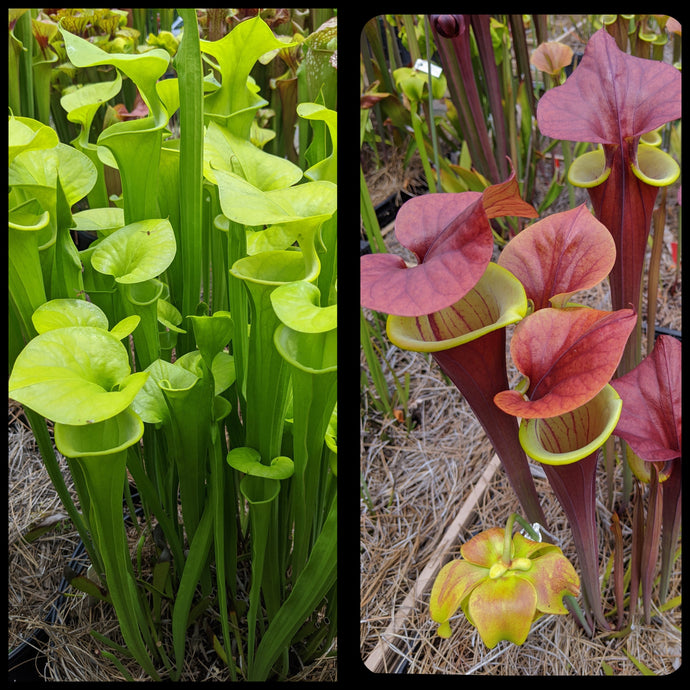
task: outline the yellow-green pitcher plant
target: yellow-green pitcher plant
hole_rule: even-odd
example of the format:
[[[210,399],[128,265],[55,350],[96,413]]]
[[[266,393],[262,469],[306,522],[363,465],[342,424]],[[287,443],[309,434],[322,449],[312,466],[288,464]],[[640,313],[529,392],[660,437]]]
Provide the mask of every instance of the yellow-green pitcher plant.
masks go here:
[[[99,560],[103,570],[98,574],[108,591],[121,623],[121,630],[128,649],[151,677],[159,678],[151,659],[156,652],[136,585],[125,534],[122,509],[126,475],[127,449],[138,442],[143,433],[143,422],[131,408],[132,401],[148,377],[145,372],[131,373],[127,351],[119,338],[128,336],[128,331],[112,333],[102,312],[97,307],[82,309],[80,300],[59,301],[56,312],[45,308],[37,320],[39,334],[29,342],[16,359],[9,381],[10,396],[55,423],[55,442],[58,450],[71,459],[70,468]]]
[[[65,61],[55,85],[107,75],[106,80],[59,92],[54,104],[66,112],[59,120],[72,125],[69,141],[23,112],[9,117],[10,395],[23,404],[50,476],[114,608],[128,650],[150,678],[178,680],[189,671],[189,615],[214,618],[213,647],[231,680],[289,677],[296,653],[304,663],[332,649],[336,625],[312,625],[321,615],[336,620],[335,350],[337,157],[335,95],[336,18],[318,28],[333,12],[323,9],[290,25],[294,33],[285,41],[274,33],[263,12],[239,22],[221,40],[206,40],[195,9],[178,10],[185,27],[180,39],[165,35],[137,49],[136,30],[125,40],[93,42],[78,34],[90,15],[56,14],[51,43]],[[124,469],[135,484],[141,504],[142,539],[154,532],[157,565],[153,590],[132,567],[123,530],[123,498],[130,499]],[[292,113],[270,120],[266,62],[284,57],[300,68]],[[46,420],[55,422],[57,449],[64,452],[77,488],[79,508],[70,498]],[[122,120],[105,109],[131,89],[140,92],[141,105]],[[304,58],[322,43],[302,40],[317,27],[327,40],[329,71],[323,74],[321,61]],[[306,281],[316,293],[271,302],[276,288]],[[299,128],[299,165],[284,157],[280,142],[295,142]],[[107,488],[92,474],[109,459],[113,460]],[[78,247],[71,231],[96,235],[89,248]],[[305,406],[312,393],[324,409]],[[293,482],[294,454],[300,474]],[[320,345],[328,355],[317,362]]]

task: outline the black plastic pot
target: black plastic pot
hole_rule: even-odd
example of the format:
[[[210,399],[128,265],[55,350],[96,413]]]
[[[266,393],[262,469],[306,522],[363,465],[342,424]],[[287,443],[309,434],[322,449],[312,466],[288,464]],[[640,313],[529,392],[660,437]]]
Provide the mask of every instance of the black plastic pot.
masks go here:
[[[570,65],[568,65],[564,68],[564,72],[567,78],[570,76],[575,68],[583,58],[584,54],[580,52],[574,52]]]
[[[682,342],[682,332],[680,331],[659,326],[655,326],[655,338],[661,335],[668,335],[676,338]],[[644,320],[642,323],[642,328],[646,334],[647,328],[647,324]]]
[[[44,629],[38,628],[21,644],[10,652],[8,656],[8,679],[12,682],[40,682],[44,681],[43,672],[46,661],[45,654],[38,649],[47,642],[47,635]],[[54,624],[59,612],[66,602],[66,592],[69,585],[68,580],[63,577],[59,586],[59,596],[52,606],[44,621],[48,624]],[[84,545],[80,542],[72,554],[69,565],[77,573],[81,572],[84,568],[83,558],[85,551]]]
[[[93,232],[89,231],[76,231],[76,240],[75,242],[78,250],[82,251],[88,248],[93,241],[97,239],[97,234]]]
[[[406,192],[401,190],[390,195],[385,199],[374,207],[379,224],[382,227],[388,224],[394,220],[398,211],[404,202],[412,198],[412,196]]]

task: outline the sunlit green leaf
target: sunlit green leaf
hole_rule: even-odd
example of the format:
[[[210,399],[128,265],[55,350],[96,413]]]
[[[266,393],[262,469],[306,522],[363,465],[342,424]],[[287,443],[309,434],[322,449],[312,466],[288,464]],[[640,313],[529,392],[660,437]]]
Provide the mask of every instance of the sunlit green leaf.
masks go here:
[[[108,455],[124,450],[138,441],[143,434],[144,428],[142,421],[132,409],[127,408],[116,415],[103,421],[76,426],[62,423],[55,423],[55,437],[56,445],[62,454],[71,458],[86,456]]]
[[[98,306],[85,300],[73,299],[57,299],[49,301],[42,305],[34,312],[32,319],[37,332],[41,333],[58,328],[62,328],[70,326],[88,326],[107,330],[109,326],[107,317]]]
[[[329,217],[335,212],[337,203],[337,186],[330,182],[323,180],[310,182],[286,188],[265,191],[253,185],[240,176],[230,172],[217,170],[216,177],[219,188],[222,209],[225,216],[236,222],[250,226],[290,223],[310,219],[322,221]]]
[[[204,176],[215,183],[215,170],[222,170],[234,173],[242,177],[255,187],[265,191],[292,186],[302,179],[302,172],[300,168],[286,159],[267,153],[218,124],[211,122],[206,131],[204,142]]]
[[[337,112],[315,103],[300,103],[297,107],[297,112],[300,117],[311,120],[320,120],[324,121],[328,128],[332,144],[332,148],[331,153],[305,171],[305,176],[313,180],[328,180],[335,183],[337,182]]]
[[[51,210],[55,203],[55,190],[58,174],[68,205],[72,205],[86,196],[96,182],[96,168],[87,156],[68,145],[60,143],[51,149],[29,149],[17,155],[9,168],[8,179],[10,186],[18,186],[37,196],[44,206],[45,210]]]
[[[91,265],[99,272],[114,276],[117,282],[129,284],[142,282],[156,277],[165,271],[173,260],[176,250],[175,236],[169,221],[162,219],[152,219],[129,224],[119,229],[101,241],[91,256]]]
[[[296,281],[276,288],[271,294],[271,301],[277,316],[285,325],[294,330],[309,333],[317,333],[334,329],[337,325],[337,305],[331,305],[327,307],[320,307],[320,291],[314,284],[304,281]]]
[[[57,134],[52,128],[32,118],[20,117],[9,117],[9,133],[8,137],[9,141],[9,164],[20,152],[35,149],[50,149],[58,145],[59,141]]]
[[[227,456],[227,461],[230,466],[239,471],[250,475],[254,477],[260,477],[272,479],[284,479],[289,478],[293,473],[294,469],[293,460],[284,456],[280,456],[273,458],[270,465],[262,464],[260,454],[255,449],[247,447],[239,447],[231,450]]]
[[[255,93],[249,84],[249,75],[257,60],[264,54],[272,50],[289,47],[295,43],[284,43],[277,38],[263,19],[258,16],[238,23],[227,35],[217,41],[200,40],[201,51],[212,56],[217,62],[221,77],[220,87],[206,97],[204,107],[207,115],[223,123],[238,135],[248,138],[250,125],[256,110],[267,102]]]
[[[129,360],[126,349],[115,336],[100,328],[86,327],[66,327],[48,331],[31,340],[17,358],[9,382],[10,396],[47,418],[60,423],[76,425],[98,422],[118,414],[130,404],[149,375],[143,371],[130,375]]]

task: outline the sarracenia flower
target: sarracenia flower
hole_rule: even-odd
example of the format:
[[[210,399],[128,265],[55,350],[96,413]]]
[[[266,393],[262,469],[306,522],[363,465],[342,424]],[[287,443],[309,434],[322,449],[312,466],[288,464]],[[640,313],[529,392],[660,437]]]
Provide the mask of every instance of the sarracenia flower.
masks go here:
[[[437,635],[448,638],[451,633],[449,621],[460,606],[468,619],[477,629],[485,644],[492,649],[500,640],[507,640],[519,645],[524,642],[534,621],[545,614],[567,614],[562,600],[565,595],[579,595],[579,579],[573,567],[556,545],[532,541],[517,533],[511,537],[513,521],[516,516],[512,514],[505,529],[495,527],[476,535],[461,547],[462,559],[449,562],[440,571],[433,585],[430,601],[431,618],[439,624]]]

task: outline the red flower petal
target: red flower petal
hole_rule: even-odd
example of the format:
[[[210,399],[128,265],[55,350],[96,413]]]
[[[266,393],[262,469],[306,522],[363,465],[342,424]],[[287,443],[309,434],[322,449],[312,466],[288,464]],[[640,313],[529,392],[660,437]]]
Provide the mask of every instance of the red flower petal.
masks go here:
[[[554,214],[525,228],[506,245],[498,260],[499,264],[513,273],[523,284],[527,297],[533,301],[535,310],[549,306],[549,299],[553,306],[563,306],[572,293],[594,286],[607,276],[614,264],[616,253],[614,241],[606,227],[595,218],[584,204],[569,211]]]
[[[538,217],[538,213],[534,207],[522,200],[515,172],[513,170],[510,177],[504,182],[487,187],[482,194],[483,196],[483,205],[486,213],[489,218],[505,216],[516,216],[533,218]]]
[[[368,308],[399,316],[420,316],[442,310],[460,300],[479,281],[491,259],[493,251],[493,235],[488,219],[504,215],[536,216],[535,209],[520,198],[517,181],[513,172],[506,182],[488,187],[482,193],[474,192],[429,194],[411,199],[402,206],[396,220],[396,236],[402,245],[414,252],[420,263],[410,268],[398,257],[383,258],[379,255],[367,255],[361,258],[361,304]]]

